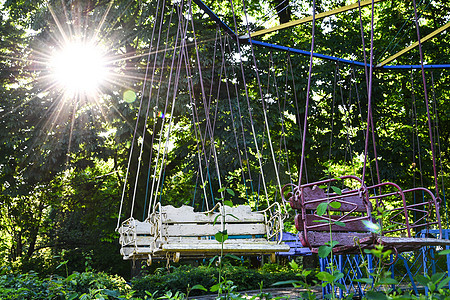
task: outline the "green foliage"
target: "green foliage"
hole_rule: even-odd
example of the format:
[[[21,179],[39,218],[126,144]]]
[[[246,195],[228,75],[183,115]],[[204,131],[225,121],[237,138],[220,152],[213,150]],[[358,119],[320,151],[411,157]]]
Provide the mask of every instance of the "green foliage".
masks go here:
[[[87,272],[81,273],[76,272],[67,277],[53,276],[41,279],[37,273],[31,272],[24,274],[6,274],[0,275],[0,298],[3,299],[101,299],[102,296],[105,299],[116,299],[120,297],[130,299],[132,294],[130,287],[122,277],[100,273]]]
[[[193,287],[199,284],[210,292],[212,287],[218,284],[219,269],[213,267],[201,266],[197,267],[187,266],[181,266],[175,269],[170,273],[160,273],[151,275],[147,275],[139,278],[134,278],[131,282],[132,289],[136,291],[136,295],[142,297],[145,295],[145,291],[157,292],[157,295],[162,295],[168,291],[177,292],[186,292],[189,287]],[[279,272],[267,272],[266,269],[256,270],[241,266],[232,266],[224,263],[223,270],[223,278],[227,278],[228,281],[232,281],[236,291],[259,289],[261,281],[267,287],[276,282],[287,280],[295,276],[295,272],[290,270],[283,270]],[[191,295],[207,294],[206,290],[200,289],[191,291]]]

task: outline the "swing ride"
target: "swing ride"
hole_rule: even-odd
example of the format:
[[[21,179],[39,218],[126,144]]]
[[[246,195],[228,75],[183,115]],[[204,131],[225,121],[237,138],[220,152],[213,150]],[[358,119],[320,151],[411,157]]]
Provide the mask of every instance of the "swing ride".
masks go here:
[[[294,220],[303,246],[317,252],[319,247],[332,241],[339,242],[334,248],[334,253],[356,253],[381,245],[398,253],[415,250],[425,246],[450,246],[450,240],[442,239],[441,204],[438,187],[433,136],[430,128],[430,139],[436,190],[435,194],[425,187],[403,189],[393,182],[381,182],[376,152],[375,127],[371,109],[373,62],[373,29],[371,35],[369,63],[352,61],[314,53],[314,31],[310,52],[254,40],[253,37],[275,30],[282,30],[288,25],[239,36],[223,22],[200,0],[193,0],[218,26],[213,51],[223,53],[217,56],[219,75],[212,73],[205,76],[200,64],[200,51],[197,43],[192,15],[188,18],[174,5],[179,18],[173,48],[158,49],[163,40],[161,32],[156,36],[154,59],[146,68],[156,70],[159,63],[172,56],[171,68],[150,74],[148,95],[160,94],[156,87],[165,87],[167,98],[163,101],[150,104],[150,96],[147,105],[141,100],[133,138],[125,183],[128,179],[133,150],[140,144],[136,175],[129,218],[121,222],[127,185],[124,184],[117,228],[120,235],[121,253],[124,259],[147,259],[149,264],[154,259],[200,258],[228,253],[238,255],[270,255],[273,260],[275,253],[290,251],[289,246],[282,243],[283,228],[287,213],[286,203],[298,212]],[[367,87],[367,125],[365,135],[364,164],[361,177],[348,175],[311,182],[304,178],[309,105],[313,57],[334,61],[338,63],[364,67]],[[289,55],[302,54],[310,57],[299,169],[298,183],[293,183],[287,159],[286,164],[290,182],[282,187],[280,165],[273,149],[262,86],[253,48],[260,46],[275,51],[288,51]],[[178,95],[187,96],[194,130],[196,169],[203,202],[189,205],[187,200],[176,207],[162,202],[162,189],[167,157],[171,147],[174,124],[174,110],[180,107]],[[221,179],[220,147],[215,135],[219,101],[213,101],[215,95],[223,93],[229,104],[227,115],[232,121],[227,125],[234,134],[235,149],[245,191],[249,203],[236,205],[225,200],[227,195]],[[255,109],[251,104],[242,62],[238,58],[233,67],[224,57],[242,57],[242,44],[251,51],[253,69],[258,83],[262,120],[261,132],[256,132],[253,116]],[[136,216],[135,205],[140,168],[144,168],[142,155],[146,139],[150,139],[151,146],[143,218],[141,222]],[[366,186],[366,177],[370,140],[373,147],[378,182]],[[296,23],[311,22],[314,30],[315,18],[370,5],[380,1],[365,1],[328,13],[318,14]],[[263,150],[269,154],[277,187],[270,189],[264,171],[269,163],[261,159]],[[255,193],[245,184],[254,182],[250,169],[251,162],[258,171],[259,188],[264,194]],[[160,120],[153,122],[152,136],[145,136],[151,124],[151,107],[163,106]],[[386,64],[416,46],[421,51],[420,35],[419,42],[403,52],[379,64],[378,68],[403,68]],[[441,233],[436,237],[415,237],[416,233],[436,229]],[[214,78],[218,83],[217,90],[208,89],[203,77]],[[213,169],[220,196],[215,199],[211,186]],[[284,113],[279,105],[280,127],[284,131]],[[410,65],[409,69],[420,68],[425,77],[424,65],[422,60],[420,65]],[[446,25],[424,38],[429,39],[446,29]],[[195,52],[191,57],[192,45],[187,45],[187,40],[193,41]],[[245,139],[251,140],[253,149],[247,149]],[[236,82],[243,82],[243,92],[239,91]],[[268,81],[276,75],[266,70]],[[429,107],[425,83],[425,106]],[[240,108],[246,104],[247,108],[245,117]],[[450,65],[433,65],[437,68],[449,68]],[[155,16],[154,34],[158,19],[163,17]],[[254,160],[250,162],[249,153],[253,151]],[[186,78],[181,78],[181,70],[186,71]],[[204,112],[196,111],[199,106],[203,106]],[[276,98],[281,99],[275,86]],[[277,85],[276,80],[272,80],[269,84]],[[185,86],[183,92],[181,86],[182,79]],[[163,79],[163,72],[170,74]],[[164,16],[164,4],[160,12]],[[258,201],[265,198],[264,205]],[[246,117],[250,122],[244,124]],[[138,131],[139,123],[143,129]],[[235,50],[230,47],[234,42]],[[240,103],[240,97],[246,100]]]

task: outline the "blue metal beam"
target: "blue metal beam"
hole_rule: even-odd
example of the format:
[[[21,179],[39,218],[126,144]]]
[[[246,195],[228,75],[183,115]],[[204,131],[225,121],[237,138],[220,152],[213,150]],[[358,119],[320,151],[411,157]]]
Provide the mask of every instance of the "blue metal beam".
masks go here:
[[[386,65],[382,67],[380,68],[382,69],[421,69],[421,65]],[[450,69],[450,64],[433,64],[427,65],[428,64],[424,65],[424,69]]]
[[[255,45],[284,51],[310,56],[311,52],[294,48],[267,43],[254,40],[247,39],[246,41]],[[317,53],[313,53],[313,57],[315,57],[328,60],[340,62],[347,64],[359,66],[364,66],[365,64],[361,62],[350,60],[340,58]]]
[[[200,0],[193,0],[205,13],[209,15],[210,18],[214,21],[232,37],[232,38],[237,39],[238,37],[234,31],[217,16],[213,11]]]

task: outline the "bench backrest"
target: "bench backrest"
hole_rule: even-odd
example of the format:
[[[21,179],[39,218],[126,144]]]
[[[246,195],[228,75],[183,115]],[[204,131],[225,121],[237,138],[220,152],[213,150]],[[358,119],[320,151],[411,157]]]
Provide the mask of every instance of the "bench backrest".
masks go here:
[[[298,230],[303,231],[330,231],[330,224],[338,221],[346,226],[331,224],[331,230],[334,232],[367,232],[370,230],[363,224],[362,220],[371,220],[372,207],[365,195],[356,190],[343,190],[341,194],[332,193],[328,194],[321,188],[315,186],[311,187],[308,186],[301,188],[300,195],[296,201],[290,201],[295,203],[293,208],[300,209],[302,213],[296,216],[295,223]],[[335,206],[328,205],[328,210],[321,217],[317,213],[317,207],[322,203],[330,203],[335,202],[340,204]]]
[[[206,237],[213,236],[219,231],[226,229],[229,236],[246,236],[259,237],[267,235],[267,228],[265,222],[265,217],[264,213],[254,212],[253,213],[250,206],[242,205],[235,207],[221,206],[218,212],[207,213],[201,212],[195,212],[193,207],[184,205],[178,208],[169,205],[161,207],[160,216],[161,235],[164,237]]]

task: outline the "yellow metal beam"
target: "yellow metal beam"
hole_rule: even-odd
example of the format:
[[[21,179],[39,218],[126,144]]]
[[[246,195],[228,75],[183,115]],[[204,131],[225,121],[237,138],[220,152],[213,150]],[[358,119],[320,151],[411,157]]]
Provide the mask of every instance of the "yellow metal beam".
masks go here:
[[[377,67],[381,67],[392,61],[398,57],[411,50],[419,45],[419,42],[416,42],[411,45],[400,51],[383,61],[377,65]],[[422,38],[421,39],[421,43],[423,43],[432,38],[443,31],[450,27],[450,22],[448,22],[448,23],[436,30],[426,36]]]
[[[312,21],[312,15],[298,20],[291,21],[271,28],[257,31],[253,33],[250,33],[251,37],[255,37],[261,35],[267,34],[267,33],[287,28]],[[338,8],[327,12],[316,14],[315,17],[317,19],[325,18],[326,17],[353,9],[358,8],[358,2],[353,4],[349,5]],[[372,0],[366,0],[360,2],[360,7],[366,6],[372,3]],[[386,0],[373,0],[374,3]]]

